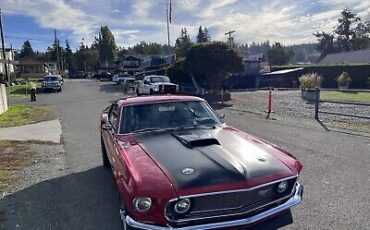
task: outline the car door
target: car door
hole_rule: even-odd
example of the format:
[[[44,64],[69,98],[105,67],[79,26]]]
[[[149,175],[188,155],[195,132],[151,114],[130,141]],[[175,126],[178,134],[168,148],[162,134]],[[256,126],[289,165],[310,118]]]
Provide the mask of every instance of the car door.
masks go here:
[[[119,116],[119,107],[116,103],[111,106],[111,107],[108,114],[108,122],[111,127],[110,129],[106,129],[104,133],[104,138],[105,146],[108,156],[110,162],[113,170],[115,168],[117,160],[117,148],[116,144],[117,144],[116,140],[116,136],[118,132]]]

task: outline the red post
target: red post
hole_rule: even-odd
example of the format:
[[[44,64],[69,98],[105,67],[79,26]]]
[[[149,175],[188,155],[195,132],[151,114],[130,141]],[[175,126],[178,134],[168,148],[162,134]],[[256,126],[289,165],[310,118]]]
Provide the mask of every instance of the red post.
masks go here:
[[[272,91],[270,86],[269,90],[268,103],[268,113],[271,113],[272,111]]]

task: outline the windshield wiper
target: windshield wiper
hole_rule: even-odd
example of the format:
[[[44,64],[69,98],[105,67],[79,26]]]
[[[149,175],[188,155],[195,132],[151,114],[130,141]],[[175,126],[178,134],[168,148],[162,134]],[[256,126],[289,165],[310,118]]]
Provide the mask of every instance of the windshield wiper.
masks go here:
[[[149,128],[145,128],[132,131],[131,133],[138,133],[147,132],[160,131],[164,131],[173,130],[173,128],[164,128],[156,127],[153,127]]]

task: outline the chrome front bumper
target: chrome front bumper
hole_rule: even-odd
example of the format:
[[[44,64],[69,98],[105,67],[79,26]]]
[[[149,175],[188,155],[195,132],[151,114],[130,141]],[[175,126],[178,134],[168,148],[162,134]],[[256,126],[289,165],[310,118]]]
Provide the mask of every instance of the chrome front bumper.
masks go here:
[[[294,195],[290,198],[284,203],[280,205],[273,208],[267,210],[254,216],[243,219],[205,224],[183,227],[178,228],[170,227],[164,227],[146,224],[141,223],[134,220],[130,217],[126,215],[126,224],[132,227],[145,230],[189,230],[212,229],[216,229],[232,227],[238,226],[249,225],[275,215],[296,205],[300,203],[302,199],[303,193],[303,186],[298,183],[296,183]]]

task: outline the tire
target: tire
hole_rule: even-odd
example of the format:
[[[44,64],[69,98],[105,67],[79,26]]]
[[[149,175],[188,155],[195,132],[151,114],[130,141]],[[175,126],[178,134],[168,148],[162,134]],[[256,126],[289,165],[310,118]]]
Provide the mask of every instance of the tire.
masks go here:
[[[58,92],[61,92],[62,90],[62,88],[58,89]]]
[[[137,96],[140,96],[141,95],[139,91],[139,89],[137,89],[136,92]]]
[[[104,142],[102,138],[101,139],[101,150],[102,156],[103,166],[106,168],[111,168],[111,167],[107,154]]]
[[[150,90],[150,95],[153,95],[154,93],[154,92],[151,88]]]

